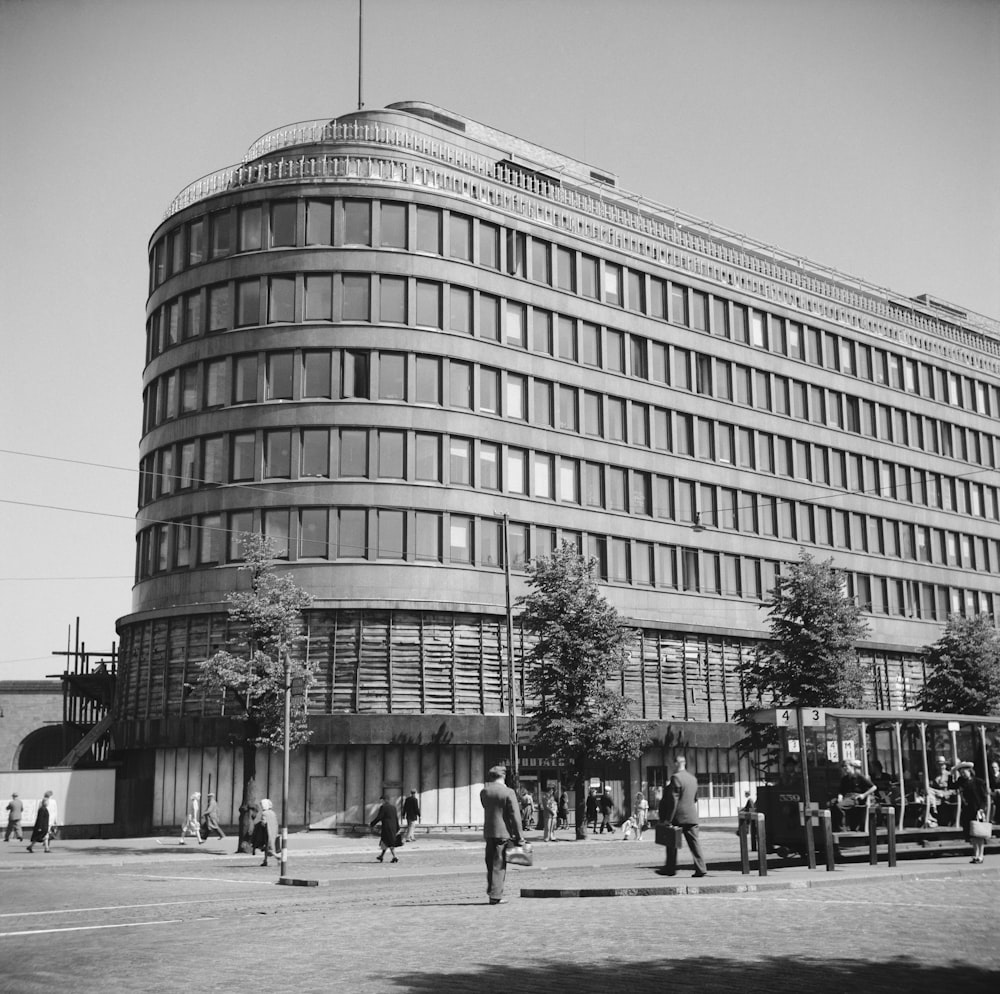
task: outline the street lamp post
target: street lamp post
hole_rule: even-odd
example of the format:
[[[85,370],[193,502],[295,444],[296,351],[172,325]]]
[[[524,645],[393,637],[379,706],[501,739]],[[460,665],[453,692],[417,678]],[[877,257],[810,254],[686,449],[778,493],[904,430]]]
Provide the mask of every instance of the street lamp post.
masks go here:
[[[513,650],[513,622],[511,598],[510,551],[509,546],[509,514],[503,513],[503,554],[505,578],[507,649],[507,666],[509,709],[509,738],[510,760],[514,790],[519,788],[519,763],[517,733],[517,723]]]
[[[284,653],[284,700],[282,810],[281,845],[279,862],[281,879],[287,878],[288,828],[288,796],[290,773],[290,765],[289,756],[290,748],[291,662],[287,648]]]

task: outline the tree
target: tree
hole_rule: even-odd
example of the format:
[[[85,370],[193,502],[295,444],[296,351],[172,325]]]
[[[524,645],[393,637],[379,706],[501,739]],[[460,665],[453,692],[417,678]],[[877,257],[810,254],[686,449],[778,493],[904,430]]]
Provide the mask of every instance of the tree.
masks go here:
[[[535,643],[525,658],[528,664],[526,685],[534,704],[525,711],[533,747],[542,753],[563,757],[571,763],[576,799],[576,838],[586,838],[585,793],[589,767],[596,761],[622,761],[638,757],[646,739],[646,728],[629,717],[630,700],[608,687],[608,682],[625,667],[634,633],[599,592],[594,575],[594,561],[582,559],[572,544],[564,542],[551,556],[535,559],[528,567],[530,593],[517,599],[523,628],[535,636]]]
[[[921,695],[920,707],[930,711],[988,716],[1000,714],[1000,636],[990,615],[977,615],[967,618],[954,614],[949,616],[942,637],[934,644],[925,648],[925,661],[930,672]]]
[[[302,611],[311,604],[311,596],[296,586],[290,574],[276,575],[274,563],[275,544],[259,534],[246,533],[240,537],[244,561],[239,572],[249,574],[250,589],[228,595],[229,615],[237,634],[227,647],[201,663],[201,683],[223,694],[226,701],[236,701],[242,726],[237,738],[243,753],[243,791],[240,809],[238,852],[251,852],[252,810],[258,803],[256,776],[256,751],[259,746],[283,750],[286,667],[291,685],[301,687],[303,692],[293,695],[289,731],[290,749],[304,743],[310,735],[306,725],[305,692],[313,679],[310,667],[292,657],[292,647],[301,640]]]
[[[777,727],[755,722],[754,715],[765,704],[775,703],[800,707],[861,707],[867,678],[854,646],[869,630],[854,600],[847,595],[842,573],[833,567],[832,560],[817,562],[804,550],[785,575],[781,575],[764,606],[768,611],[770,640],[760,645],[743,674],[748,706],[734,715],[748,730],[737,746],[743,755],[770,751],[777,742]]]

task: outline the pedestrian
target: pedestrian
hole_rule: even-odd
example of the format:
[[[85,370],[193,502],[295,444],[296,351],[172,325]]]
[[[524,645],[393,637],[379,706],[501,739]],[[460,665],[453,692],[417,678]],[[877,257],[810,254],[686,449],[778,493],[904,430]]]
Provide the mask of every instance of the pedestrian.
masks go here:
[[[260,866],[268,866],[269,857],[277,858],[280,851],[279,828],[276,814],[270,799],[264,798],[260,800],[260,839],[264,853],[264,858]]]
[[[404,800],[403,807],[403,816],[406,822],[406,831],[405,842],[410,843],[414,842],[415,838],[414,834],[416,825],[419,822],[421,813],[419,801],[416,790],[411,790],[409,796]]]
[[[50,852],[49,842],[50,820],[50,814],[47,797],[43,797],[36,810],[35,819],[30,841],[27,847],[27,852],[33,852],[34,843],[43,842],[44,852]]]
[[[506,869],[505,849],[511,839],[515,845],[523,845],[523,834],[518,801],[513,791],[505,783],[506,769],[502,765],[489,769],[487,782],[479,795],[484,809],[485,860],[487,872],[487,893],[490,906],[507,903],[503,897]]]
[[[865,830],[867,809],[870,803],[869,799],[876,791],[876,785],[861,772],[861,761],[854,759],[845,759],[842,766],[843,775],[840,781],[838,796],[830,805],[832,828],[835,833],[845,830],[859,832]]]
[[[519,798],[520,818],[524,830],[528,830],[532,828],[534,824],[534,801],[532,796],[523,785],[520,787]]]
[[[380,799],[380,806],[375,817],[370,823],[371,829],[380,824],[380,853],[376,859],[382,863],[387,849],[392,857],[391,862],[395,864],[399,861],[394,849],[401,844],[399,825],[399,817],[395,806],[383,795]]]
[[[542,804],[541,816],[544,820],[543,829],[543,841],[555,841],[555,832],[558,814],[558,803],[556,799],[554,791],[550,790],[545,794]]]
[[[639,791],[637,792],[633,807],[633,817],[636,827],[636,841],[641,841],[644,830],[647,824],[648,816],[648,800],[644,789],[646,785],[642,784]]]
[[[568,794],[563,790],[559,796],[558,807],[558,813],[557,828],[562,829],[568,829],[569,801]]]
[[[206,841],[210,832],[215,832],[220,840],[227,838],[219,823],[219,807],[214,793],[208,792],[203,816]]]
[[[196,791],[190,795],[184,821],[181,828],[179,845],[184,845],[186,836],[191,835],[197,838],[199,844],[203,844],[200,829],[200,804],[201,793]]]
[[[970,762],[958,762],[953,771],[957,790],[961,800],[960,825],[964,836],[973,847],[972,863],[983,863],[987,838],[973,834],[972,824],[976,822],[984,822],[988,824],[989,793],[986,781],[974,775],[974,765]]]
[[[11,834],[14,834],[17,841],[22,842],[23,838],[21,825],[23,810],[23,804],[17,792],[13,792],[11,796],[11,800],[7,803],[6,808],[8,815],[4,841],[8,842]]]
[[[46,801],[49,812],[49,841],[58,836],[58,829],[61,824],[59,817],[58,805],[51,789],[45,792],[43,796]]]
[[[675,760],[675,771],[663,795],[658,813],[660,822],[680,827],[692,855],[695,869],[693,877],[703,877],[707,875],[707,869],[700,846],[698,830],[697,795],[698,785],[697,780],[686,768],[686,757],[678,756]]]
[[[592,829],[595,834],[597,831],[598,805],[594,789],[592,787],[588,793],[585,804],[586,818],[587,827]]]
[[[614,805],[613,800],[609,792],[606,789],[599,800],[599,806],[602,818],[599,834],[603,834],[606,830],[613,835],[615,830],[612,821],[612,817],[614,810]]]

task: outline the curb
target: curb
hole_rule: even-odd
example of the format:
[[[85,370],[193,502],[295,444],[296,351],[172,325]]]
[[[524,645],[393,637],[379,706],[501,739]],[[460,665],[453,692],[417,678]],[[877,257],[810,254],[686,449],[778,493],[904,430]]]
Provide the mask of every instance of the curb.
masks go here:
[[[975,870],[940,867],[931,870],[894,873],[889,877],[876,874],[820,877],[815,879],[799,879],[783,881],[746,881],[727,883],[633,886],[606,888],[522,888],[519,893],[522,898],[537,899],[635,897],[730,894],[771,891],[784,891],[829,886],[858,885],[891,882],[907,882],[937,877],[981,877],[985,874],[991,877],[1000,876],[1000,867]]]

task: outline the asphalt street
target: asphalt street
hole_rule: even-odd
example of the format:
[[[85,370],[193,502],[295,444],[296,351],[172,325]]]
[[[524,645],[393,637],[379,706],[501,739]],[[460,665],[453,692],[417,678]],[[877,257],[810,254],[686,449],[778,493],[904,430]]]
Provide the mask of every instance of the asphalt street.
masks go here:
[[[983,866],[972,866],[964,855],[903,861],[895,869],[855,862],[831,873],[773,860],[766,878],[741,875],[731,831],[704,833],[711,876],[694,882],[685,852],[675,879],[659,876],[664,851],[650,840],[624,843],[619,836],[535,845],[536,866],[508,870],[507,905],[486,905],[482,845],[473,835],[425,836],[401,850],[399,864],[377,863],[375,841],[304,834],[291,838],[288,877],[318,886],[278,886],[278,866],[260,867],[260,856],[234,855],[232,842],[180,847],[174,839],[56,841],[52,854],[28,853],[14,842],[0,848],[0,991],[171,991],[203,986],[218,990],[395,992],[662,990],[680,984],[703,991],[969,992],[1000,990],[1000,954],[994,941],[1000,914],[1000,857],[992,853]],[[523,893],[575,894],[583,886],[615,897],[531,899]]]

